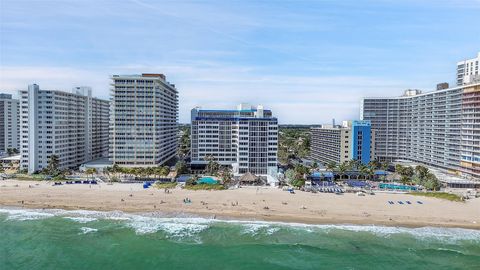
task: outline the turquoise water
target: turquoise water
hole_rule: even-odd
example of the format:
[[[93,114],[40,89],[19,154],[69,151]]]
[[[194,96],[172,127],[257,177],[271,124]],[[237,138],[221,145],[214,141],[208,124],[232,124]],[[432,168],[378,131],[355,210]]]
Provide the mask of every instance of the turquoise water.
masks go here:
[[[46,211],[30,210],[0,209],[0,269],[186,269],[480,269],[480,231],[460,229],[432,228],[420,228],[414,229],[371,226],[336,225],[311,225],[237,221],[218,221],[209,219],[189,217],[164,217],[152,214],[133,215],[120,212],[101,212],[50,210]]]
[[[203,177],[198,180],[197,181],[198,184],[216,184],[219,182],[211,177]]]
[[[417,188],[413,186],[403,185],[394,184],[390,184],[380,183],[379,186],[379,188],[384,189],[389,189],[406,190],[413,190],[411,191],[417,190]]]

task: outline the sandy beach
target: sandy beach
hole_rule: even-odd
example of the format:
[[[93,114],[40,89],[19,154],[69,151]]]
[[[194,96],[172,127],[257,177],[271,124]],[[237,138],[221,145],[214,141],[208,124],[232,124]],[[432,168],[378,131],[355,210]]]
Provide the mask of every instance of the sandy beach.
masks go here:
[[[298,192],[294,195],[279,189],[248,187],[234,190],[216,191],[194,191],[177,188],[168,193],[155,188],[143,189],[141,184],[108,184],[90,185],[81,184],[54,186],[48,182],[5,180],[0,182],[0,205],[30,208],[56,208],[69,210],[78,209],[106,211],[118,210],[126,212],[160,212],[173,215],[188,214],[226,219],[237,219],[275,221],[317,224],[354,224],[417,227],[427,226],[446,227],[455,227],[480,229],[480,197],[463,203],[403,194],[391,194],[379,193],[362,197],[352,194],[337,195],[333,194]],[[406,204],[400,205],[396,201],[408,201],[412,201],[411,205]],[[187,205],[182,200],[188,197],[193,202]],[[395,205],[390,205],[387,201],[394,201]],[[420,200],[424,204],[416,204]]]

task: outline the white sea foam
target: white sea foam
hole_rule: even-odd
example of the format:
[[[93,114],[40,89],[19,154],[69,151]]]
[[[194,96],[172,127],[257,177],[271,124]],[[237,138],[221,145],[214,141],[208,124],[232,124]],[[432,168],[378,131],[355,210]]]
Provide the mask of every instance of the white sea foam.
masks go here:
[[[67,219],[80,223],[86,223],[98,220],[96,218],[84,217],[65,217],[63,218]]]
[[[35,210],[13,209],[0,209],[0,213],[7,214],[7,219],[10,220],[24,221],[29,220],[35,220],[49,218],[55,216],[54,214]]]
[[[261,234],[271,235],[277,232],[283,228],[287,228],[304,231],[310,233],[330,233],[338,231],[367,232],[382,237],[390,237],[394,235],[402,234],[409,235],[418,239],[432,239],[449,242],[454,241],[465,240],[480,241],[480,230],[453,228],[427,227],[415,228],[393,227],[369,225],[315,225],[296,223],[273,222],[261,221],[233,220],[221,220],[205,218],[183,216],[179,217],[166,217],[156,213],[130,214],[119,211],[104,212],[98,211],[77,210],[71,211],[56,209],[39,210],[29,209],[13,209],[5,208],[0,210],[0,214],[7,214],[7,219],[20,221],[43,219],[57,216],[66,218],[81,223],[85,223],[101,219],[118,221],[124,223],[127,227],[131,228],[138,234],[147,234],[162,231],[169,237],[191,237],[196,235],[212,226],[219,223],[237,225],[244,227],[243,233],[252,235]]]
[[[210,221],[206,219],[198,218],[171,218],[151,217],[147,217],[135,215],[132,215],[127,223],[129,227],[133,228],[137,234],[143,234],[154,233],[159,231],[163,231],[169,237],[178,237],[180,238],[193,236],[208,228]]]
[[[93,228],[87,227],[81,227],[82,234],[86,234],[96,232],[99,230]]]

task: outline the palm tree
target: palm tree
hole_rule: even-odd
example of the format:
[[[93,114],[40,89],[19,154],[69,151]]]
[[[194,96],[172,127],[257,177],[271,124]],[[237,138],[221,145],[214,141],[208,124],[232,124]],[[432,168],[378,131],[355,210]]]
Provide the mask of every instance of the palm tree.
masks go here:
[[[348,169],[348,166],[347,162],[342,162],[344,163],[339,164],[337,169],[340,176],[340,179],[342,179],[342,175],[343,177],[345,173]]]
[[[325,164],[326,168],[328,171],[332,171],[333,172],[337,167],[337,166],[336,162],[332,161],[329,162]]]
[[[87,168],[85,171],[85,173],[88,175],[86,176],[91,175],[91,178],[93,178],[93,175],[97,173],[97,170],[94,168]]]

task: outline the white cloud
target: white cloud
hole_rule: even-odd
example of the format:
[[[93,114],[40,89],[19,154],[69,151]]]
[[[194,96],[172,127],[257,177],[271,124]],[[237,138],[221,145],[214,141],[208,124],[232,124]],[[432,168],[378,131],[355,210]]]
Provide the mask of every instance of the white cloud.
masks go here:
[[[341,120],[358,116],[360,99],[364,96],[368,96],[391,95],[397,95],[401,93],[402,86],[397,82],[368,77],[337,76],[268,76],[257,74],[255,69],[241,67],[225,67],[212,64],[201,67],[193,65],[153,66],[134,65],[95,69],[80,69],[65,67],[0,67],[0,88],[11,92],[21,89],[25,89],[30,83],[38,83],[42,89],[55,89],[69,91],[73,86],[85,85],[93,87],[94,96],[108,99],[109,91],[109,76],[113,74],[135,74],[145,72],[162,72],[167,75],[167,79],[176,85],[180,95],[180,122],[188,122],[190,109],[196,106],[201,106],[205,108],[233,108],[237,103],[244,102],[255,104],[261,104],[272,109],[282,123],[305,123],[316,124],[329,122],[332,117]]]

